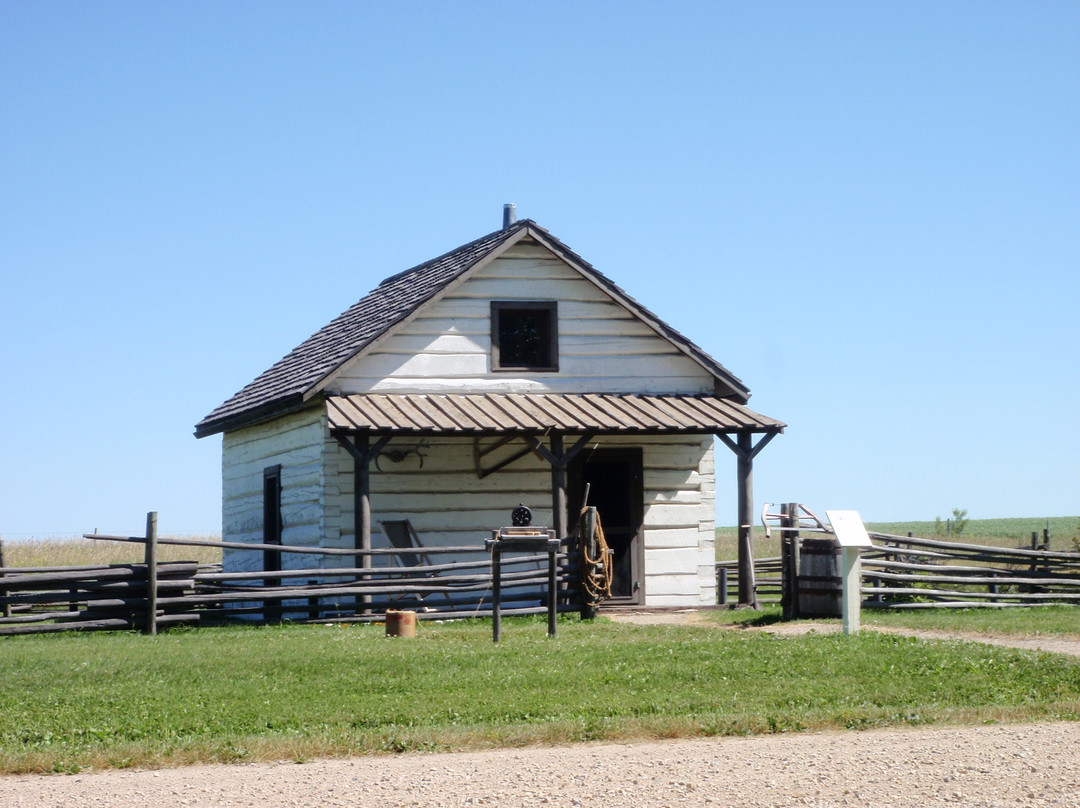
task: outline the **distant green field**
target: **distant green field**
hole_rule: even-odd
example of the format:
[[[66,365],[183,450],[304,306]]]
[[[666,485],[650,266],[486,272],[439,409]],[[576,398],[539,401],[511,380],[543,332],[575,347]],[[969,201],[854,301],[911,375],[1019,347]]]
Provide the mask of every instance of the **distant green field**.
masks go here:
[[[1032,531],[1038,533],[1041,541],[1043,529],[1049,528],[1051,550],[1075,550],[1080,542],[1080,515],[1043,518],[969,519],[960,533],[949,532],[944,516],[941,522],[929,521],[889,522],[867,522],[867,530],[900,535],[909,533],[922,538],[938,538],[963,543],[990,545],[1006,547],[1030,547]],[[716,560],[729,560],[737,558],[737,529],[733,527],[716,528]],[[754,525],[754,557],[763,558],[779,555],[779,535],[774,532],[771,538],[766,538],[762,526]]]

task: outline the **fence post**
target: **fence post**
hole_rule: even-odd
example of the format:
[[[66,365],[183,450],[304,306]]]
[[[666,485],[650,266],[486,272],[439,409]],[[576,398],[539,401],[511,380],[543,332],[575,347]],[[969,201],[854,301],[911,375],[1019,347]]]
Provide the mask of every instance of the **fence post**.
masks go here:
[[[800,536],[797,528],[799,524],[798,503],[786,503],[781,505],[781,527],[785,528],[781,533],[781,599],[783,619],[787,620],[800,618],[799,596]]]
[[[797,588],[793,583],[798,575],[798,571],[795,567],[795,556],[792,550],[792,536],[791,531],[781,529],[780,537],[780,607],[784,620],[790,620],[795,617],[795,610],[794,601],[798,599]],[[780,528],[791,527],[791,520],[788,516],[786,501],[780,507]]]
[[[6,589],[0,588],[0,599],[4,599],[3,610],[3,617],[12,617],[11,605],[6,600],[8,593]],[[1,581],[4,575],[3,570],[5,567],[5,563],[3,545],[2,539],[0,539],[0,579]]]
[[[158,516],[157,511],[147,513],[146,525],[145,560],[147,579],[147,608],[145,633],[152,635],[157,635],[157,528]]]

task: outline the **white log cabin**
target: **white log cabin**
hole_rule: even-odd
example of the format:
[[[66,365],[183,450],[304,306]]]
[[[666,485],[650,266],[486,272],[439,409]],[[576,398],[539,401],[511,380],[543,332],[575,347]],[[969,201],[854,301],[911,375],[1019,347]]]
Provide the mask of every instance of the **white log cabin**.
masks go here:
[[[740,543],[739,602],[754,604],[751,546],[753,458],[785,425],[746,408],[750,390],[712,357],[641,305],[546,230],[530,220],[515,221],[508,205],[502,229],[390,278],[197,423],[197,437],[223,433],[223,537],[224,541],[363,550],[388,546],[378,522],[408,519],[425,547],[482,545],[522,502],[561,539],[576,522],[587,483],[616,560],[611,604],[653,607],[700,607],[717,603],[714,555],[715,472],[714,436],[735,453]],[[293,554],[268,560],[266,553],[226,551],[226,570],[326,568],[343,565],[342,557]]]

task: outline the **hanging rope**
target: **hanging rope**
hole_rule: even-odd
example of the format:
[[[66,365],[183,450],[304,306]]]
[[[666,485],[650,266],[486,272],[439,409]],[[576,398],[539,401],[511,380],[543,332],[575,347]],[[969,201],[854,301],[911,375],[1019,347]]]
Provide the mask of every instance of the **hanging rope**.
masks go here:
[[[589,538],[587,534],[585,519],[587,508],[582,508],[579,516],[578,535],[580,537],[581,561],[584,566],[584,572],[582,576],[583,591],[582,595],[587,605],[595,607],[610,597],[613,575],[613,555],[606,541],[598,511],[596,515],[596,530],[595,535],[596,557],[592,557],[589,552]]]

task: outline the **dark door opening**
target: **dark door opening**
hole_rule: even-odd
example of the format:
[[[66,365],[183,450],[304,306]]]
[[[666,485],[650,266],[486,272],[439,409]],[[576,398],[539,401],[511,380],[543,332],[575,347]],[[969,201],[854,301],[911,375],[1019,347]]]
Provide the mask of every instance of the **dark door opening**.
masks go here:
[[[613,551],[614,572],[610,604],[640,605],[644,600],[644,560],[642,531],[643,513],[642,450],[638,448],[615,448],[609,449],[583,450],[570,465],[568,480],[571,519],[575,519],[581,510],[585,487],[589,485],[588,504],[597,508],[608,545]]]

